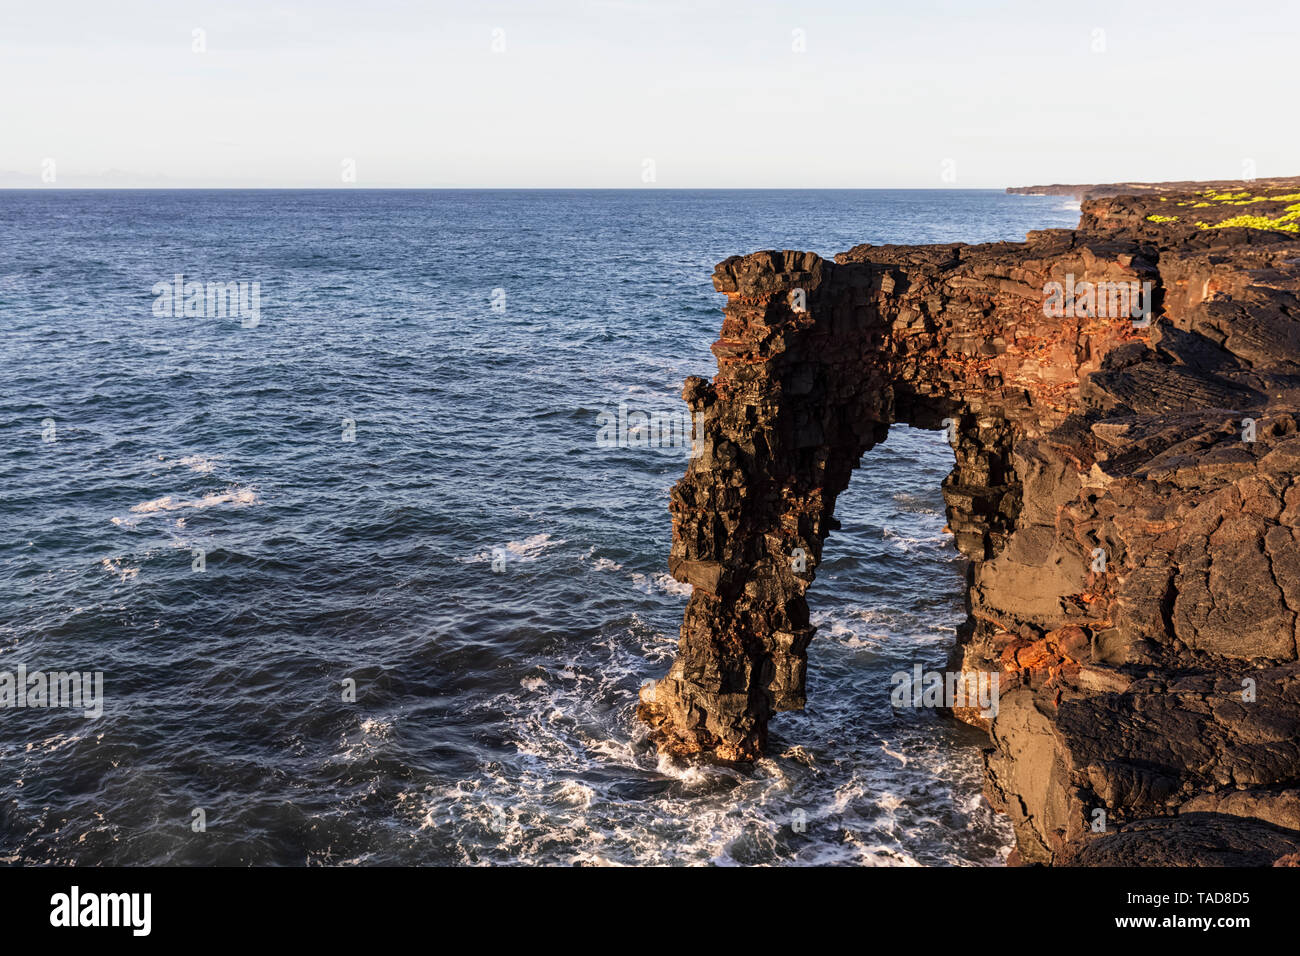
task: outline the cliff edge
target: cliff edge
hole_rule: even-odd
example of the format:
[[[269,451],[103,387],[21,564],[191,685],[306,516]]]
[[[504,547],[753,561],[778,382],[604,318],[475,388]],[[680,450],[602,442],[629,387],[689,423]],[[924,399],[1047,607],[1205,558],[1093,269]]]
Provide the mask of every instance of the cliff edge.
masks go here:
[[[948,430],[956,461],[942,488],[955,544],[969,560],[967,610],[949,670],[973,680],[997,674],[998,699],[993,709],[948,702],[953,715],[988,730],[985,794],[1016,827],[1014,862],[1065,864],[1270,864],[1300,848],[1300,226],[1300,179],[1128,191],[1084,201],[1078,229],[1032,232],[1024,243],[857,247],[828,261],[808,252],[760,252],[719,263],[713,282],[727,296],[714,380],[690,378],[682,394],[700,421],[702,451],[672,491],[670,573],[693,586],[673,668],[643,694],[638,710],[664,752],[749,761],[762,752],[773,714],[803,707],[810,626],[807,594],[833,529],[835,499],[894,423]]]

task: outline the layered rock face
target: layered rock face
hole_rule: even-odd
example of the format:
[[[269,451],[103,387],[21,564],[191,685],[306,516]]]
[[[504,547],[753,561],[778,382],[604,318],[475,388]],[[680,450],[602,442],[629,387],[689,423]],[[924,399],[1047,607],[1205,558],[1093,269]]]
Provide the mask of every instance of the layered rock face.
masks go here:
[[[1024,244],[857,247],[829,262],[811,253],[765,252],[721,262],[713,280],[727,298],[715,380],[689,379],[683,395],[702,424],[702,451],[673,491],[671,573],[694,587],[669,675],[644,691],[638,711],[666,752],[746,761],[762,752],[771,715],[804,706],[806,657],[812,636],[807,596],[834,521],[835,499],[894,422],[949,431],[956,463],[943,488],[954,543],[969,560],[968,615],[953,654],[953,671],[998,674],[1001,693],[995,715],[957,706],[955,716],[988,729],[986,796],[1015,823],[1018,861],[1053,863],[1269,863],[1300,847],[1300,247],[1285,185],[1245,185],[1235,194],[1215,188],[1087,201],[1079,229],[1032,232]],[[1256,228],[1232,226],[1248,214]]]

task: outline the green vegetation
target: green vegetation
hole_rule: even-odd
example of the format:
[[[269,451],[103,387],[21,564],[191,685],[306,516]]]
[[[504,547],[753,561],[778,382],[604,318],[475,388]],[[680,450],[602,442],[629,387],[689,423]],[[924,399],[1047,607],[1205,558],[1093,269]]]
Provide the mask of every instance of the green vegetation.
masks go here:
[[[1175,222],[1179,220],[1179,217],[1175,216],[1151,215],[1145,218],[1149,221],[1160,223],[1163,222]]]

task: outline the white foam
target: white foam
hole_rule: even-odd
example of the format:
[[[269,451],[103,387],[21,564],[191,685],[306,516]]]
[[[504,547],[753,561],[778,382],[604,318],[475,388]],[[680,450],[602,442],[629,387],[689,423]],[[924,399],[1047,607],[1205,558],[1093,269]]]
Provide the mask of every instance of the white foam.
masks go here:
[[[899,761],[902,766],[907,766],[910,762],[908,756],[890,749],[888,745],[882,741],[881,744],[881,748],[883,752]]]
[[[557,794],[558,799],[569,805],[585,810],[591,806],[596,794],[593,788],[572,780],[568,780],[560,785]]]
[[[548,548],[567,543],[563,540],[553,540],[551,533],[540,533],[519,541],[511,541],[500,548],[505,554],[507,563],[530,563],[538,560]],[[496,549],[490,549],[459,560],[463,563],[480,563],[491,562],[499,556]]]
[[[196,474],[211,474],[215,468],[220,463],[218,459],[214,459],[199,455],[190,455],[177,460],[176,464],[188,468]]]
[[[500,716],[512,756],[486,755],[460,780],[437,782],[399,801],[412,830],[439,830],[439,841],[469,864],[698,865],[736,866],[754,864],[917,866],[917,854],[928,862],[997,863],[996,848],[981,849],[973,860],[964,840],[986,843],[986,812],[980,812],[975,832],[954,842],[950,850],[934,847],[943,792],[958,779],[968,786],[978,758],[963,753],[950,762],[940,749],[918,749],[905,737],[882,742],[873,733],[846,768],[841,747],[829,746],[824,736],[814,735],[814,743],[790,744],[742,769],[659,755],[633,713],[637,685],[647,674],[646,647],[672,643],[667,635],[634,615],[628,629],[535,661],[515,676],[516,685],[488,699],[468,702],[470,709]],[[931,781],[939,796],[936,808],[918,805],[911,793],[918,781]],[[839,612],[858,626],[872,615],[864,609]],[[793,843],[787,838],[798,813],[808,826]],[[955,799],[950,808],[961,817],[967,801]],[[642,575],[643,585],[658,592],[652,576]],[[883,613],[882,626],[896,611]]]
[[[879,807],[884,810],[891,813],[904,805],[904,802],[898,797],[889,793],[881,793],[877,798],[876,802]]]
[[[819,639],[832,639],[846,648],[857,649],[878,649],[884,642],[888,640],[887,636],[875,634],[860,635],[856,629],[840,621],[832,619],[824,619],[827,623],[817,622]]]
[[[903,553],[909,553],[915,549],[938,546],[946,547],[948,543],[948,537],[942,534],[935,536],[909,536],[889,528],[885,528],[882,533],[882,537]]]
[[[110,574],[118,577],[120,583],[124,583],[137,577],[140,571],[139,567],[127,567],[122,558],[104,558],[101,562],[101,566]]]
[[[693,591],[693,586],[687,583],[679,582],[670,575],[664,572],[660,572],[650,576],[638,573],[632,574],[632,582],[639,589],[648,594],[656,594],[660,593],[678,596],[689,596]]]
[[[249,488],[243,488],[222,493],[210,494],[199,498],[183,499],[167,495],[132,506],[129,511],[138,514],[149,514],[181,510],[200,510],[227,504],[237,507],[243,507],[259,503],[259,499],[255,491]]]
[[[393,726],[392,720],[383,718],[367,717],[360,722],[358,732],[350,737],[345,734],[340,741],[340,759],[350,762],[365,759],[381,749],[385,741],[391,737]]]

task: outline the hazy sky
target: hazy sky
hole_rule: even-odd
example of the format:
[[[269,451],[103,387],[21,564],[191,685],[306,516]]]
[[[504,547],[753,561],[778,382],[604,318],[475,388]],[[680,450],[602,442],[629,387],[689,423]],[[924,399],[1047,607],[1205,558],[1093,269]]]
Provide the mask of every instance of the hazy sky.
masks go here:
[[[727,2],[660,0],[465,0],[461,2],[212,0],[0,0],[0,185],[41,185],[42,170],[52,170],[56,185],[344,186],[345,160],[353,160],[356,186],[793,187],[900,185],[959,186],[1241,177],[1250,161],[1259,176],[1300,174],[1296,57],[1300,4],[1295,1],[943,2],[939,0]]]

